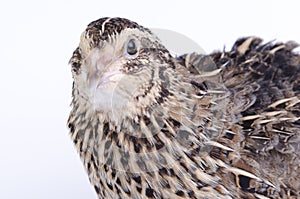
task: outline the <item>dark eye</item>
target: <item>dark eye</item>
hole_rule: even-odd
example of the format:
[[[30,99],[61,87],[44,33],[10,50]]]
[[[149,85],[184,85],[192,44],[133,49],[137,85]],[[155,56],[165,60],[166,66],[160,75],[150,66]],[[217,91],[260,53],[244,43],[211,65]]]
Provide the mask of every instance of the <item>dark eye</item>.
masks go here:
[[[126,49],[126,53],[130,56],[135,56],[133,57],[137,56],[138,52],[138,47],[137,40],[135,39],[130,39],[127,43]]]

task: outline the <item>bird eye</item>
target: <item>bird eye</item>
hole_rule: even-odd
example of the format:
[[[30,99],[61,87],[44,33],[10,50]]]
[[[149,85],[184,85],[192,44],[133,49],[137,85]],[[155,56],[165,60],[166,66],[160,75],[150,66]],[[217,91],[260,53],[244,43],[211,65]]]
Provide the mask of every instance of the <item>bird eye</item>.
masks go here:
[[[133,39],[130,39],[127,43],[126,50],[126,54],[131,58],[135,58],[138,54],[138,47],[137,40],[132,38]]]

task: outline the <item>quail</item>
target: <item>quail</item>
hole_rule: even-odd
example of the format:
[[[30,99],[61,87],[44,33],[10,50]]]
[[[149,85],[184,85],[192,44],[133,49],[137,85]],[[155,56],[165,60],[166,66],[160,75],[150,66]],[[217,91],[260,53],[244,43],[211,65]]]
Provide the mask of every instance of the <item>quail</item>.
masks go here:
[[[192,53],[174,56],[150,30],[132,21],[122,18],[101,18],[90,23],[82,34],[79,43],[70,60],[73,82],[71,109],[68,122],[71,138],[75,145],[91,183],[100,199],[136,199],[151,198],[155,199],[178,198],[227,198],[257,199],[276,198],[300,198],[300,55],[295,49],[298,45],[294,42],[278,43],[274,42],[264,43],[257,37],[247,37],[238,39],[229,51],[217,51],[207,55]]]

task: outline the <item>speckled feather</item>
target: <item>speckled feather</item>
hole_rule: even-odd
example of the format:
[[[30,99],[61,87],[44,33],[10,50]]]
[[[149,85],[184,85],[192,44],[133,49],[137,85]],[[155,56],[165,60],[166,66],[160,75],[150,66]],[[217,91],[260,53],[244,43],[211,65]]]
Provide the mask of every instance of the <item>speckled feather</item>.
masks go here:
[[[68,122],[72,139],[75,144],[91,182],[100,198],[255,198],[259,199],[270,198],[300,198],[300,54],[292,51],[297,46],[295,42],[263,44],[261,39],[253,37],[239,39],[229,52],[216,52],[209,55],[189,54],[173,57],[150,30],[126,19],[116,18],[103,18],[89,24],[82,36],[79,47],[75,50],[70,61],[74,78],[72,108]],[[118,55],[113,63],[118,63],[125,82],[134,82],[134,93],[125,85],[114,91],[120,96],[124,96],[127,104],[113,110],[99,107],[95,105],[93,93],[98,90],[86,91],[92,84],[90,78],[94,59],[104,61],[95,50],[104,49],[111,44],[123,48],[123,39],[133,35],[140,41],[140,51],[137,57],[128,59],[114,47],[114,55]]]

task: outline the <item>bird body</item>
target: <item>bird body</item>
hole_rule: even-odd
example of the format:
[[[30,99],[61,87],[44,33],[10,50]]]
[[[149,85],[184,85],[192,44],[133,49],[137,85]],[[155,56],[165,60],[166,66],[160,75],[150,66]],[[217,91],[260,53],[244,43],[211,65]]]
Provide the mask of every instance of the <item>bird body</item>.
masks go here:
[[[82,34],[79,46],[74,52],[70,61],[73,75],[72,108],[68,122],[72,139],[79,153],[90,180],[100,198],[256,198],[300,198],[300,55],[292,51],[297,46],[294,42],[273,44],[273,43],[262,44],[261,38],[252,37],[239,39],[230,52],[216,52],[209,55],[202,55],[194,53],[173,57],[156,36],[149,30],[129,20],[120,18],[102,18],[89,24],[86,30]]]

